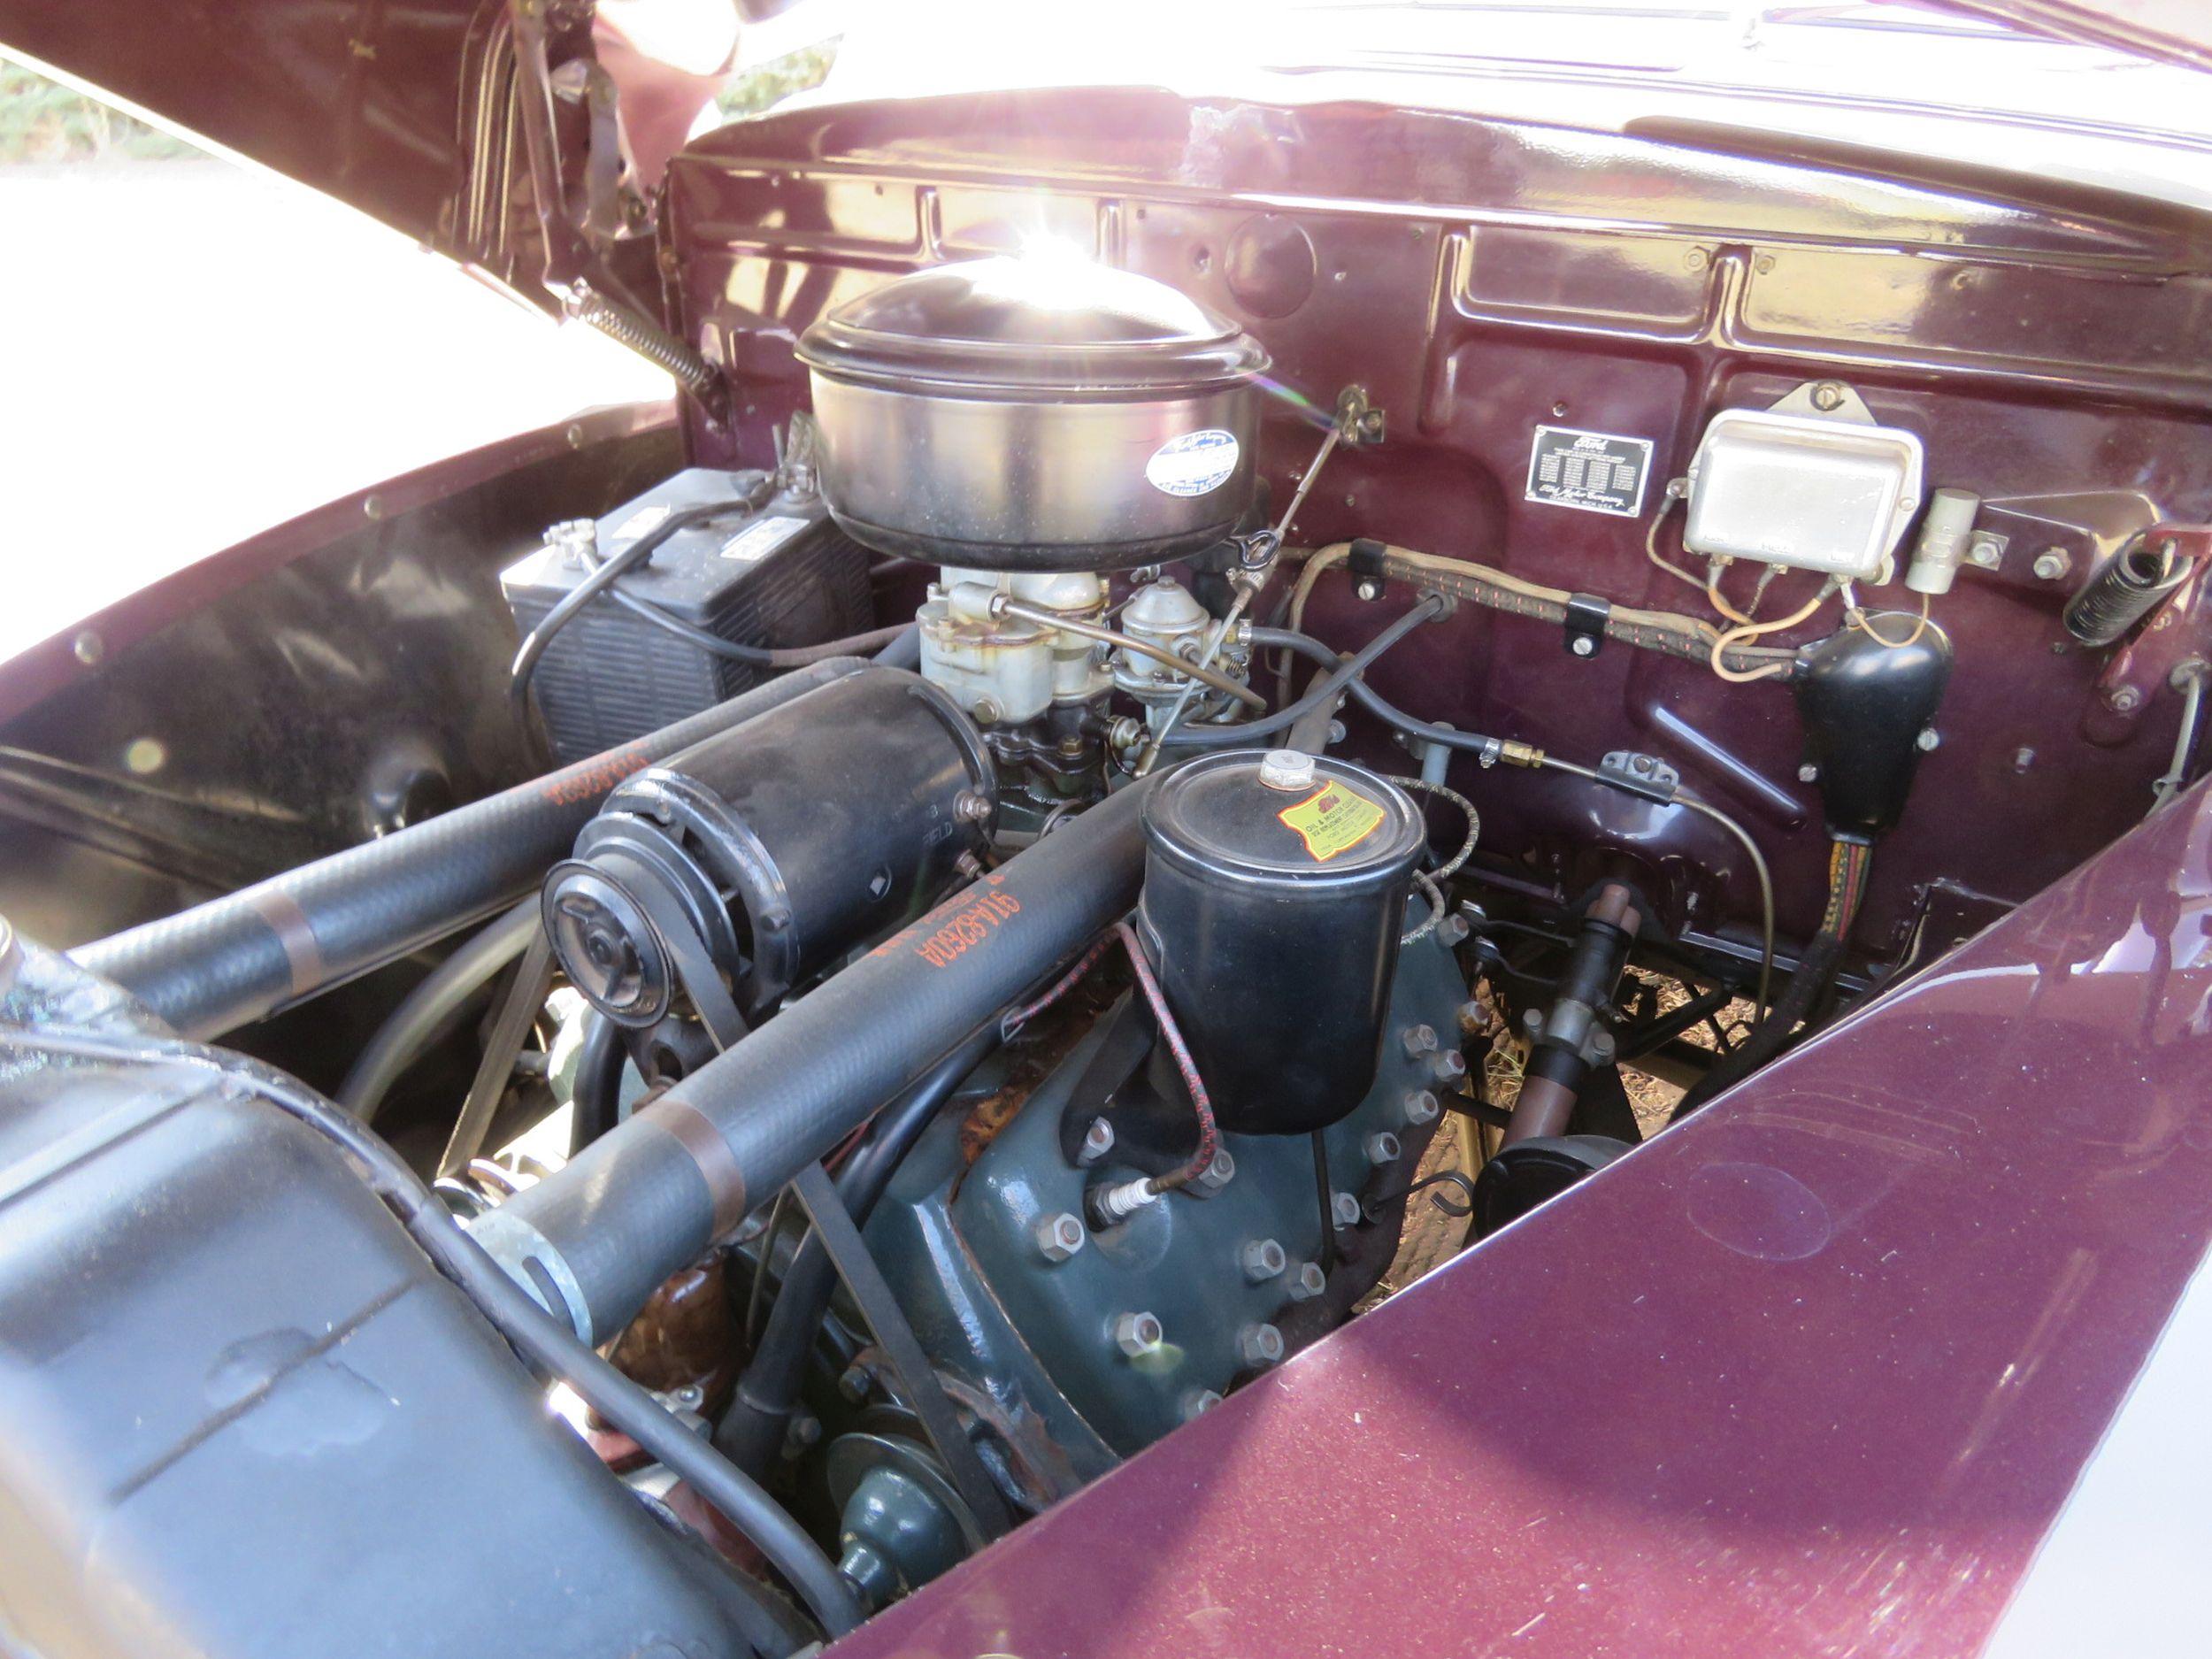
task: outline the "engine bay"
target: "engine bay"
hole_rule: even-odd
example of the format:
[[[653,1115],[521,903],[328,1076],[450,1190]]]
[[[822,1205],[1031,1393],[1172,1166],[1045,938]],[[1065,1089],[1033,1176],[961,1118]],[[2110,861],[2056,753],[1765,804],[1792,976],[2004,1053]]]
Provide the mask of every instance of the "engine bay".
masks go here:
[[[127,1365],[9,1375],[31,1439],[8,1462],[11,1500],[112,1542],[143,1623],[214,1652],[310,1651],[334,1563],[276,1537],[371,1538],[426,1608],[462,1615],[488,1578],[589,1576],[571,1629],[532,1602],[549,1649],[788,1653],[852,1629],[1277,1370],[1391,1293],[1584,1183],[1898,985],[2174,798],[2203,772],[2212,472],[2204,366],[2164,357],[2160,308],[2201,302],[2188,233],[2093,201],[2022,201],[1632,137],[1594,157],[1532,128],[1126,96],[1064,124],[1018,97],[802,114],[710,136],[672,164],[662,297],[715,390],[684,400],[680,444],[572,485],[524,484],[458,551],[439,674],[388,696],[396,741],[311,764],[345,807],[288,855],[234,882],[181,856],[201,829],[61,779],[134,739],[191,752],[159,695],[227,659],[246,606],[155,638],[10,725],[10,775],[48,787],[16,879],[109,895],[5,946],[4,1319],[24,1332],[96,1316]],[[276,712],[304,651],[234,667],[257,721],[300,722],[283,757],[210,760],[196,801],[273,799],[316,711]],[[276,603],[294,641],[351,638],[341,594],[415,525],[334,550]],[[511,1531],[408,1525],[465,1466]],[[242,1548],[286,1561],[248,1618],[220,1558]],[[1671,223],[1637,217],[1664,176]]]

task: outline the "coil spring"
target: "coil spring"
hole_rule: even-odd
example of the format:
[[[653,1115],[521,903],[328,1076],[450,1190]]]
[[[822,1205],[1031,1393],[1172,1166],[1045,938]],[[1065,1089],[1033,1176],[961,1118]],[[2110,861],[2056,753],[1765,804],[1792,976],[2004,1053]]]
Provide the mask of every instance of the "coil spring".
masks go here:
[[[710,360],[658,326],[615,304],[596,293],[587,290],[575,301],[575,316],[668,372],[696,399],[710,406],[719,401],[723,385],[718,373]]]
[[[2183,582],[2191,569],[2189,561],[2177,557],[2171,541],[2150,543],[2138,538],[2104,564],[2068,603],[2062,618],[2070,634],[2086,646],[2098,647],[2112,644]]]

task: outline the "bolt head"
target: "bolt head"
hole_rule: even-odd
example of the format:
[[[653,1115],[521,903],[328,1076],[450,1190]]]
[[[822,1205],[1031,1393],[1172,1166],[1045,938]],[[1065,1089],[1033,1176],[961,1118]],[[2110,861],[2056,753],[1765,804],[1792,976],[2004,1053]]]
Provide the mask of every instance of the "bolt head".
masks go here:
[[[1115,1133],[1110,1123],[1103,1116],[1093,1118],[1086,1131],[1079,1155],[1079,1162],[1087,1166],[1095,1163],[1110,1152],[1115,1143]]]
[[[1333,1194],[1331,1209],[1333,1220],[1338,1227],[1347,1229],[1356,1226],[1363,1218],[1362,1208],[1356,1195],[1348,1192],[1339,1191]]]
[[[865,1363],[855,1363],[846,1369],[838,1379],[838,1389],[841,1396],[854,1404],[864,1403],[872,1390],[874,1379],[874,1370]]]
[[[1310,1262],[1302,1265],[1291,1282],[1290,1295],[1294,1302],[1315,1299],[1326,1290],[1326,1277],[1317,1263]]]
[[[1940,735],[1935,728],[1930,726],[1922,728],[1916,737],[1916,746],[1920,752],[1926,753],[1932,752],[1940,746]]]
[[[1429,1057],[1428,1069],[1435,1082],[1448,1088],[1454,1087],[1467,1076],[1468,1067],[1464,1056],[1456,1048],[1442,1048]]]
[[[1588,657],[1594,654],[1596,648],[1596,641],[1588,634],[1577,634],[1569,641],[1569,649],[1571,654],[1580,657]]]
[[[1191,1188],[1204,1195],[1210,1195],[1224,1189],[1234,1177],[1236,1167],[1233,1156],[1225,1147],[1217,1149],[1205,1170],[1189,1183]]]
[[[1533,1007],[1524,1010],[1520,1022],[1525,1033],[1532,1037],[1541,1035],[1545,1018],[1541,1010]]]
[[[104,641],[98,633],[91,629],[83,629],[77,633],[72,641],[72,654],[79,663],[86,666],[96,665],[104,657],[105,653]]]
[[[1240,1268],[1248,1280],[1256,1284],[1279,1277],[1287,1267],[1286,1255],[1279,1242],[1272,1239],[1248,1240],[1240,1248],[1239,1257]]]
[[[1845,397],[1845,389],[1839,382],[1829,380],[1817,383],[1813,388],[1810,400],[1816,409],[1824,411],[1832,411],[1842,406]]]
[[[1372,579],[1363,579],[1356,584],[1355,592],[1360,600],[1371,602],[1379,596],[1380,588]]]
[[[1363,1150],[1371,1164],[1383,1165],[1395,1162],[1402,1153],[1402,1144],[1395,1135],[1386,1131],[1379,1131],[1368,1136],[1363,1144]]]
[[[1261,1323],[1244,1326],[1237,1337],[1237,1353],[1244,1366],[1254,1368],[1272,1365],[1281,1359],[1284,1350],[1284,1342],[1279,1330],[1271,1324]]]
[[[2054,547],[2045,549],[2036,557],[2032,566],[2032,573],[2039,580],[2055,581],[2062,579],[2069,573],[2071,565],[2071,557],[2064,549]]]
[[[1437,937],[1448,947],[1455,947],[1465,941],[1471,933],[1471,926],[1464,918],[1455,914],[1445,917],[1440,923],[1436,930]]]
[[[1801,764],[1797,770],[1797,777],[1799,781],[1809,784],[1816,782],[1820,775],[1816,764],[1809,762]]]
[[[1110,1325],[1113,1343],[1125,1357],[1137,1358],[1156,1350],[1164,1340],[1164,1330],[1158,1318],[1148,1311],[1135,1311],[1118,1314]]]
[[[1402,1045],[1407,1057],[1416,1059],[1435,1051],[1438,1047],[1438,1038],[1434,1028],[1425,1024],[1419,1024],[1405,1028],[1401,1033]]]
[[[1435,1095],[1427,1090],[1409,1092],[1402,1099],[1402,1110],[1405,1121],[1409,1126],[1421,1126],[1433,1122],[1440,1113],[1440,1106]]]
[[[1036,1224],[1034,1233],[1040,1250],[1048,1262],[1056,1263],[1068,1260],[1083,1248],[1087,1235],[1080,1219],[1069,1211],[1044,1217]]]
[[[2116,689],[2109,698],[2110,704],[2116,711],[2124,713],[2131,712],[2141,705],[2142,700],[2141,693],[2134,687],[2124,686]]]
[[[1180,1414],[1184,1421],[1189,1421],[1223,1403],[1223,1395],[1210,1389],[1191,1391],[1184,1395],[1180,1403]]]

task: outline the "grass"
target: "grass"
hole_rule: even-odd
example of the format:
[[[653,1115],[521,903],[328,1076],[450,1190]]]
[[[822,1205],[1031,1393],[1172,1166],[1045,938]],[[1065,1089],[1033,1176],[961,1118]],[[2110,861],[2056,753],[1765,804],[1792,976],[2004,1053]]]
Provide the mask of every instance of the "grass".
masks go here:
[[[195,157],[202,153],[191,146],[30,70],[0,61],[0,164],[25,162],[40,163],[107,159],[156,159]]]

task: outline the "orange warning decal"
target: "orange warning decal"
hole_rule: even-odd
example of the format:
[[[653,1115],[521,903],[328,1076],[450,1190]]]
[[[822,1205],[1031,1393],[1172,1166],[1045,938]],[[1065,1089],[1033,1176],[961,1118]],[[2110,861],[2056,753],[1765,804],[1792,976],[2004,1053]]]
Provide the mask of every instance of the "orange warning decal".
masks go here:
[[[1300,835],[1314,861],[1325,863],[1364,841],[1386,820],[1383,807],[1340,783],[1324,784],[1314,795],[1277,814],[1281,821]]]

